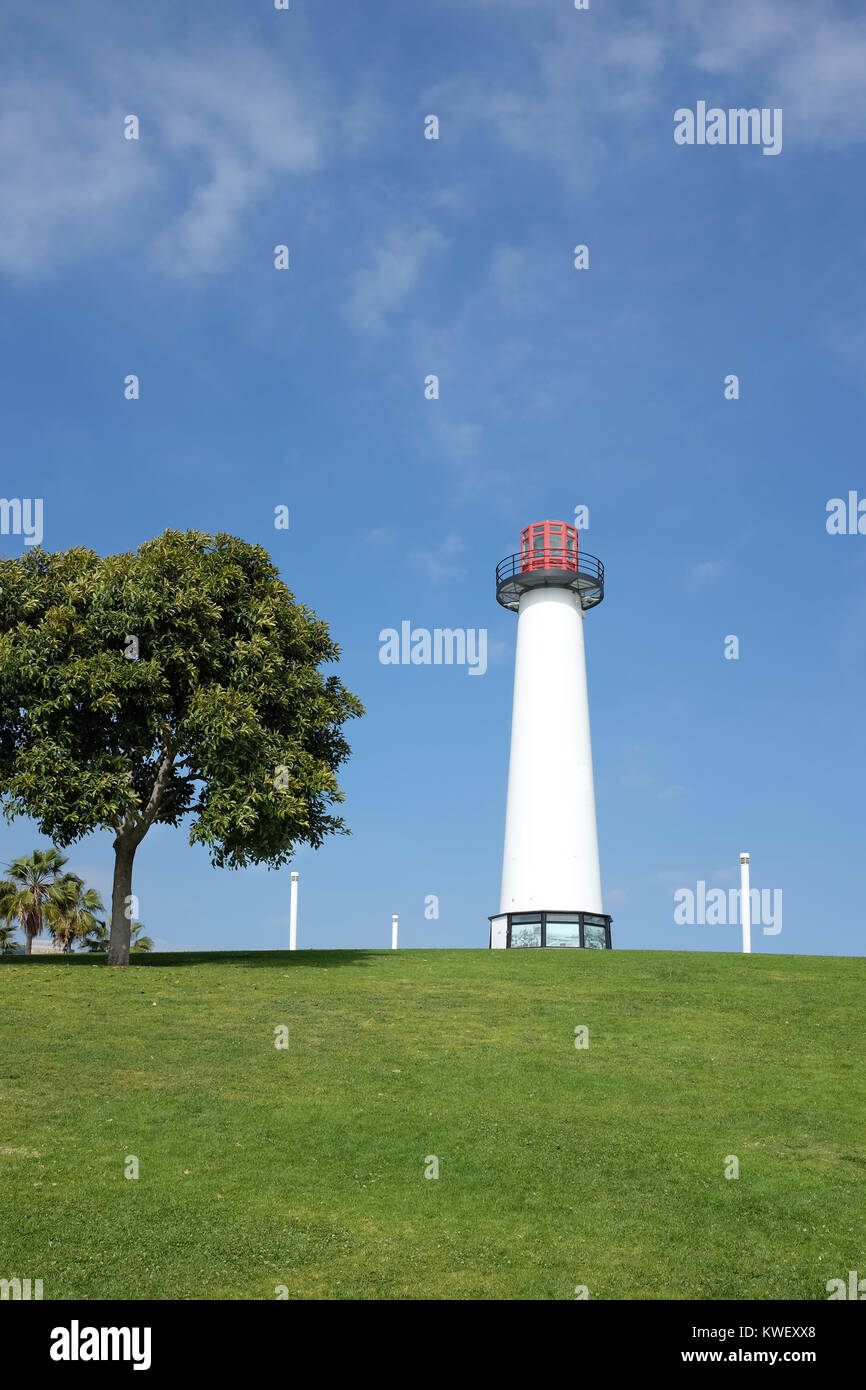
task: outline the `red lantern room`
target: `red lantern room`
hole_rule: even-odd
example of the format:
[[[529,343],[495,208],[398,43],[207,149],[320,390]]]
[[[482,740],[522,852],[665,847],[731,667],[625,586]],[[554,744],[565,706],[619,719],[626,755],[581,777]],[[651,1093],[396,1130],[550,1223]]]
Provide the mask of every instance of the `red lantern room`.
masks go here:
[[[552,569],[578,571],[578,548],[577,529],[573,526],[558,521],[544,521],[526,527],[521,534],[521,573],[541,569]]]
[[[565,588],[574,594],[583,610],[596,606],[604,598],[604,566],[599,559],[585,551],[578,552],[577,527],[559,521],[545,521],[531,524],[522,530],[520,551],[502,560],[496,568],[497,601],[508,609],[518,612],[522,595],[532,590],[549,587]]]

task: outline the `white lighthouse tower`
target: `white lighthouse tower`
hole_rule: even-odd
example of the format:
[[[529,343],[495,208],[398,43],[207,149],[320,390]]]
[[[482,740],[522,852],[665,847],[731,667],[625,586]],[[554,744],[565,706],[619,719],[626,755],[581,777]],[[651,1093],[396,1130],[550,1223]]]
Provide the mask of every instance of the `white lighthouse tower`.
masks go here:
[[[523,529],[519,554],[508,557],[497,566],[497,600],[518,614],[518,627],[500,912],[491,918],[490,947],[569,947],[610,948],[610,916],[603,912],[598,848],[583,627],[585,612],[603,601],[605,568],[597,558],[579,551],[576,527],[546,520]]]

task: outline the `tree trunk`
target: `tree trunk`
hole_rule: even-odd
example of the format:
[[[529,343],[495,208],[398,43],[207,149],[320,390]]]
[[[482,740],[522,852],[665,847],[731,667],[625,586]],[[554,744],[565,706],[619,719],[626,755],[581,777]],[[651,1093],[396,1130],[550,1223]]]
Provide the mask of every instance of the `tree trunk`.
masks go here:
[[[114,841],[115,855],[110,936],[107,965],[128,966],[130,951],[130,937],[132,910],[128,900],[131,896],[133,861],[137,845],[135,841],[120,836]]]
[[[172,772],[175,748],[166,746],[159,759],[157,774],[143,813],[132,822],[123,822],[114,842],[115,856],[110,937],[107,964],[114,966],[129,966],[131,922],[133,917],[131,898],[133,860],[137,848],[150,826],[156,819]]]
[[[25,954],[29,955],[32,954],[33,933],[25,927]]]

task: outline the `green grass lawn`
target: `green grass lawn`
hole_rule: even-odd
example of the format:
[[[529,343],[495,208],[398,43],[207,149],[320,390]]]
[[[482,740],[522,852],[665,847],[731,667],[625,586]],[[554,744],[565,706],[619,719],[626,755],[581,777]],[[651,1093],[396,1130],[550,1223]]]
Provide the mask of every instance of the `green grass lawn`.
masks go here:
[[[691,953],[427,950],[153,955],[125,971],[107,969],[99,957],[0,958],[0,1277],[43,1278],[45,1298],[272,1299],[281,1284],[291,1298],[570,1299],[582,1284],[593,1299],[826,1298],[825,1281],[856,1269],[866,1276],[864,1014],[866,959]],[[589,1050],[575,1050],[574,1029],[589,1027]],[[123,1176],[128,1154],[140,1161],[138,1181]],[[288,1051],[273,1046],[278,1025],[289,1027]],[[739,1158],[739,1179],[723,1176],[728,1155]],[[424,1178],[429,1155],[439,1158],[439,1180]]]

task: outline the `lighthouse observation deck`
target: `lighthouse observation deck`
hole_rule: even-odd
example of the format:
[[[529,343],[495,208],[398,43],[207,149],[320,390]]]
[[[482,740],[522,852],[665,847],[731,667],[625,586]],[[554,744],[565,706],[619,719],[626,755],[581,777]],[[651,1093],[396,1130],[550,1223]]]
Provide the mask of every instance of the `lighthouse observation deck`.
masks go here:
[[[597,557],[579,550],[577,528],[561,522],[545,521],[526,527],[521,535],[521,551],[504,559],[496,567],[496,591],[498,603],[511,610],[517,611],[522,594],[530,590],[545,587],[565,588],[574,593],[584,610],[596,606],[604,598],[604,566]]]

